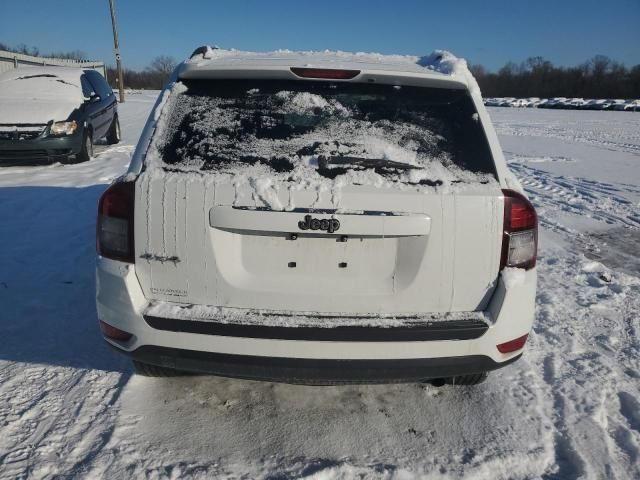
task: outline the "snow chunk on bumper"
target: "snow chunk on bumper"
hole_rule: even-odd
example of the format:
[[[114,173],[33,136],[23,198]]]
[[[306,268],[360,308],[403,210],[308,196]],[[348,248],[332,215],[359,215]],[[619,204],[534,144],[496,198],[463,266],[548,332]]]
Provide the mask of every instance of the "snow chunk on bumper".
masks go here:
[[[180,304],[165,302],[152,302],[142,315],[188,321],[202,321],[226,324],[295,328],[313,327],[320,328],[332,328],[350,326],[378,328],[411,327],[441,322],[468,320],[476,320],[491,324],[490,317],[483,312],[455,312],[409,315],[396,315],[392,316],[375,314],[354,316],[346,314],[342,316],[334,314],[330,315],[313,312],[285,312],[242,309],[201,305]]]
[[[505,286],[507,290],[520,286],[524,284],[526,280],[526,270],[521,268],[508,267],[503,269],[502,274],[502,278],[504,282]]]

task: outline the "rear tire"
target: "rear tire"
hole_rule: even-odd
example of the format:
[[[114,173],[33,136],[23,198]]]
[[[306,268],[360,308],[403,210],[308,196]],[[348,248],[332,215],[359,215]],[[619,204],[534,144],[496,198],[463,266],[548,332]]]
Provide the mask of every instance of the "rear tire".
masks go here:
[[[106,136],[107,143],[111,145],[119,143],[121,140],[121,134],[118,116],[116,114],[113,119],[112,123]]]
[[[152,377],[170,377],[183,376],[187,373],[176,370],[170,368],[153,365],[133,360],[133,364],[135,372],[141,376]]]
[[[473,385],[477,385],[484,382],[488,376],[487,371],[482,373],[463,375],[457,376],[446,379],[445,383],[451,385],[469,386]]]

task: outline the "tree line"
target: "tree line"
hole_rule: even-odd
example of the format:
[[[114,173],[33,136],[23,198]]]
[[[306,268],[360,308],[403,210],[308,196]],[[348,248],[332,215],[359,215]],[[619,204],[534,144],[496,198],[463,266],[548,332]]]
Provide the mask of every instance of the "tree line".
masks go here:
[[[123,74],[124,84],[125,88],[138,89],[161,89],[164,85],[177,64],[176,60],[172,57],[168,56],[158,56],[143,70],[124,69]],[[117,80],[117,73],[115,67],[107,67],[107,79],[112,88],[116,89],[118,85]]]
[[[520,63],[508,62],[496,72],[490,72],[481,65],[471,65],[470,68],[478,82],[484,97],[538,97],[542,98],[559,97],[605,98],[640,98],[640,64],[628,68],[623,64],[603,55],[597,55],[577,66],[571,67],[554,66],[551,61],[539,56],[531,57]],[[123,73],[125,88],[140,89],[161,89],[178,62],[171,56],[158,56],[143,70],[125,69]],[[29,55],[84,60],[87,56],[81,51],[41,53],[39,49],[21,44],[13,48],[0,42],[0,49]],[[107,67],[107,79],[114,89],[118,86],[115,68]]]
[[[28,46],[25,44],[19,44],[15,46],[11,46],[0,42],[0,50],[8,51],[14,53],[46,58],[56,58],[74,60],[80,61],[87,60],[87,55],[83,52],[79,50],[56,52],[49,52],[47,53],[41,52],[39,48],[32,46]]]
[[[531,57],[519,64],[509,62],[496,72],[490,72],[480,65],[471,65],[470,69],[478,81],[484,97],[538,97],[543,98],[560,97],[605,98],[640,98],[640,64],[630,68],[605,56],[599,55],[575,67],[556,66],[542,57]],[[175,67],[177,62],[172,57],[160,56],[153,60],[147,68],[141,71],[128,69],[124,71],[124,83],[126,88],[145,89],[158,89],[162,87]],[[108,68],[108,78],[113,88],[117,85],[115,81],[115,69]]]
[[[576,67],[558,67],[542,57],[531,57],[519,64],[509,62],[496,72],[489,72],[480,65],[472,65],[470,68],[478,82],[484,97],[516,97],[520,98],[535,97],[546,98],[557,97],[598,98],[640,98],[640,64],[630,68],[603,55],[598,55]]]

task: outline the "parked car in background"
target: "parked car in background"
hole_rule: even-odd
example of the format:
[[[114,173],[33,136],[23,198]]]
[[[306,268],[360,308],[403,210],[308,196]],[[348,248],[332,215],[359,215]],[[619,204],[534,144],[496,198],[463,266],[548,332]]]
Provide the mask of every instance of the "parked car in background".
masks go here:
[[[110,145],[120,142],[120,129],[117,110],[117,100],[105,79],[98,71],[64,67],[20,67],[0,74],[0,165],[12,165],[55,162],[72,163],[88,161],[92,157],[94,143],[104,137]]]
[[[501,99],[493,98],[485,98],[484,101],[485,106],[490,106],[492,107],[499,106]]]
[[[504,107],[517,107],[538,108],[561,109],[600,110],[633,111],[640,111],[640,100],[628,99],[629,100],[615,99],[593,99],[573,98],[557,97],[549,99],[541,99],[537,97],[521,98],[506,97],[504,98],[499,97],[497,98],[488,98],[484,99],[484,105],[491,107],[499,106]]]
[[[510,106],[518,108],[524,108],[529,106],[530,102],[526,99],[516,99],[512,101]]]
[[[627,102],[623,99],[608,99],[606,103],[604,104],[606,105],[605,109],[608,110],[616,110],[620,109],[618,107],[623,110],[624,106]]]
[[[634,105],[635,100],[629,99],[623,102],[617,103],[613,106],[612,110],[619,111],[625,111],[632,110]]]
[[[611,99],[599,99],[595,101],[590,105],[589,109],[594,110],[609,110],[615,103],[615,101]]]
[[[552,108],[560,101],[564,99],[557,98],[555,97],[553,98],[548,99],[540,104],[539,104],[538,108]]]
[[[513,106],[513,102],[516,101],[516,98],[512,97],[505,97],[507,98],[503,98],[498,102],[498,106],[505,107],[511,107]]]
[[[554,104],[552,108],[559,109],[570,109],[568,110],[576,109],[585,101],[580,98],[567,98],[559,101]]]
[[[110,186],[99,200],[97,226],[97,313],[106,342],[131,358],[139,374],[165,376],[182,370],[272,381],[320,384],[430,381],[475,385],[489,372],[519,359],[533,323],[536,287],[537,215],[506,163],[495,132],[470,73],[459,59],[439,52],[416,60],[338,52],[290,52],[256,53],[200,48],[178,68],[146,124],[127,174]]]
[[[556,109],[562,109],[566,108],[569,104],[571,100],[568,98],[562,97],[558,97],[551,100],[551,101],[547,103],[547,108]]]
[[[599,102],[603,102],[602,100],[594,99],[587,99],[583,104],[578,107],[578,109],[583,110],[593,110],[595,109],[595,105]]]
[[[624,106],[623,110],[626,111],[632,111],[636,112],[640,111],[640,100],[629,100]]]

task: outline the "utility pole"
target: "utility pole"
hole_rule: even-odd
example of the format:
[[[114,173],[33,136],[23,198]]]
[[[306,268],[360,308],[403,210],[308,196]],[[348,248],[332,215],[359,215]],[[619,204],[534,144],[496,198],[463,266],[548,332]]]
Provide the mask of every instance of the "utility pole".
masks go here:
[[[114,4],[114,0],[109,0],[112,24],[113,33],[114,41],[114,51],[116,60],[117,78],[119,90],[119,97],[120,103],[124,103],[125,100],[124,95],[123,74],[122,67],[117,28],[116,21],[116,17]]]

